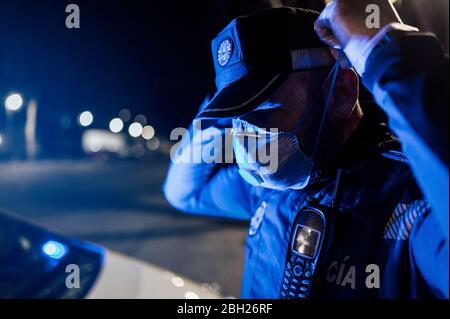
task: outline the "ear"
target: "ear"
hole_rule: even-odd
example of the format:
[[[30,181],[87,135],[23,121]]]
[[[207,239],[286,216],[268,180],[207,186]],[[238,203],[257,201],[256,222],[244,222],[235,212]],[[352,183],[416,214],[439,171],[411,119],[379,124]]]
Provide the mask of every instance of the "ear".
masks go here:
[[[356,104],[358,100],[359,94],[359,79],[357,73],[352,69],[340,69],[333,94],[332,104],[330,106],[330,112],[333,118],[338,121],[342,121],[348,119],[352,113]]]

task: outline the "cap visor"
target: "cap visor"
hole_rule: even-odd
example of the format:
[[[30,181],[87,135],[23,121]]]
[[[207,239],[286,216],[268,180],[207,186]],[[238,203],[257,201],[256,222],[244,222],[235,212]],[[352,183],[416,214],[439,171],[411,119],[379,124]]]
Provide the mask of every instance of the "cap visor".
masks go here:
[[[250,73],[232,84],[220,90],[200,112],[197,118],[235,118],[246,114],[257,108],[263,102],[269,98],[284,81],[289,74],[272,74]]]

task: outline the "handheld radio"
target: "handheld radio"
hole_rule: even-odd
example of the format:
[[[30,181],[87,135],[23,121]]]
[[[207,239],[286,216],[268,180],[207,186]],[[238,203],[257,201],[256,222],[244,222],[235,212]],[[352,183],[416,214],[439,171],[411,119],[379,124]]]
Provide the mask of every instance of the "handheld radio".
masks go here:
[[[300,211],[297,215],[294,222],[288,249],[287,261],[283,278],[281,293],[281,298],[296,298],[304,299],[309,297],[312,277],[318,260],[324,239],[327,225],[324,213],[319,209],[311,206],[307,206]]]
[[[291,233],[281,291],[281,299],[304,299],[309,298],[311,291],[312,281],[316,267],[321,257],[326,259],[331,241],[334,235],[334,216],[340,200],[340,188],[342,180],[342,170],[338,169],[332,197],[331,205],[326,207],[315,202],[308,201],[308,205],[304,206],[295,217]]]

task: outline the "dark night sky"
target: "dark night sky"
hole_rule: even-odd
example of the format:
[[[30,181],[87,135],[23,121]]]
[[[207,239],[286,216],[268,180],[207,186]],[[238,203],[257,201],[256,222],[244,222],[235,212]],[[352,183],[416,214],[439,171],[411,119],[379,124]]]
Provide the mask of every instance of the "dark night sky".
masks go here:
[[[76,1],[81,10],[81,30],[70,30],[65,28],[65,11],[66,1],[1,1],[0,36],[2,47],[0,53],[1,91],[16,90],[23,92],[26,97],[37,96],[39,100],[40,115],[48,117],[49,121],[58,120],[62,114],[73,115],[86,108],[92,109],[99,118],[97,125],[103,126],[125,106],[136,114],[145,113],[158,128],[186,123],[183,119],[192,115],[196,106],[212,85],[211,66],[209,51],[209,39],[214,32],[214,24],[209,13],[212,9],[199,4],[168,5],[166,1],[151,1],[151,5],[143,1]]]

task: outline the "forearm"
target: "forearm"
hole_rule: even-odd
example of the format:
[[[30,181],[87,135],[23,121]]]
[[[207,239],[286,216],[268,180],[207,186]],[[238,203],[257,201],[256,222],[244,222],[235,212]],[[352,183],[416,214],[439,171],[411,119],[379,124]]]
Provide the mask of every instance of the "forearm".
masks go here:
[[[168,201],[175,207],[184,212],[204,215],[225,217],[245,220],[249,218],[250,191],[238,174],[237,167],[232,163],[233,157],[231,139],[225,137],[225,129],[213,126],[202,130],[198,127],[191,127],[182,140],[171,155],[171,164],[163,188],[164,193]]]
[[[398,34],[394,37],[386,36],[383,41],[376,45],[367,58],[363,75],[363,81],[367,87],[373,94],[378,104],[388,115],[390,127],[399,137],[402,142],[403,148],[410,161],[412,169],[425,196],[431,205],[435,216],[439,221],[443,232],[448,237],[448,217],[449,209],[448,192],[449,188],[448,179],[448,92],[448,60],[436,39],[430,35],[412,34],[404,33]]]
[[[202,158],[202,150],[209,141],[204,139],[199,122],[194,121],[193,125],[184,134],[180,142],[173,146],[171,153],[171,162],[164,185],[164,192],[169,202],[178,209],[185,211],[190,211],[195,210],[198,199],[203,188],[217,171],[220,165],[213,163],[205,163]],[[222,135],[220,130],[214,128],[210,128],[210,135],[220,138]]]
[[[378,103],[386,112],[390,118],[392,128],[400,131],[401,126],[399,116],[404,119],[424,142],[444,163],[448,166],[448,58],[437,39],[433,35],[415,32],[391,31],[374,48],[365,61],[365,71],[362,75],[363,81],[366,86],[373,94]],[[392,100],[391,104],[387,103],[387,96]]]

